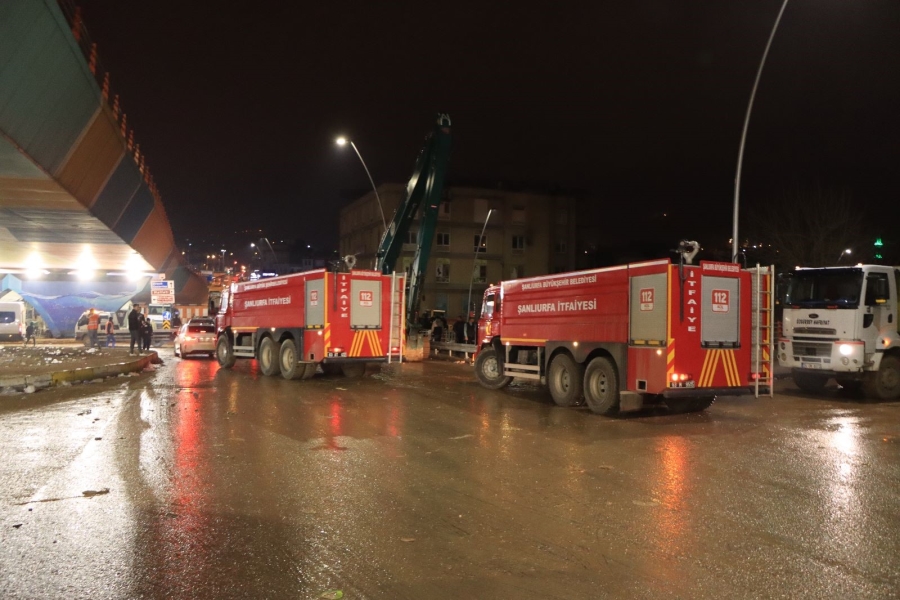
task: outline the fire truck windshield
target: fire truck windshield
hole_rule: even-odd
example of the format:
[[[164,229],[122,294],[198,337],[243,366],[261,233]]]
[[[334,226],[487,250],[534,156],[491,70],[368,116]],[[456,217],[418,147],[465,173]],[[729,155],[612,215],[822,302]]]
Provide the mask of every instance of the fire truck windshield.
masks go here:
[[[856,309],[859,305],[864,273],[858,268],[847,268],[845,269],[814,269],[794,271],[789,278],[784,300],[785,306],[798,306],[804,308],[822,308],[831,307]]]

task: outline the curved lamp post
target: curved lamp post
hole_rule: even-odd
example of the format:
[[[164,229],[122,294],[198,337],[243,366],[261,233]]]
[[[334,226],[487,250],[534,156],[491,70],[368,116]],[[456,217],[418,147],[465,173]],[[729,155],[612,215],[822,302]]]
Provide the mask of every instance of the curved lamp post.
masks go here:
[[[841,260],[844,255],[850,255],[852,252],[852,250],[848,248],[848,249],[843,250],[839,256],[838,261],[837,259],[837,264],[839,264]]]
[[[756,76],[746,111],[740,143],[735,182],[733,214],[732,251],[732,260],[737,261],[739,254],[739,231],[738,227],[739,203],[739,195],[742,165],[746,136],[755,95],[764,65],[773,39],[788,1],[784,0],[776,19],[764,51]]]
[[[336,139],[336,145],[343,146],[349,143],[356,153],[360,160],[370,181],[378,203],[385,232],[387,230],[383,207],[375,185],[370,173],[358,149],[352,140],[349,140],[343,136]]]
[[[479,242],[475,252],[475,258],[473,262],[473,269],[471,275],[466,311],[467,311],[466,318],[468,323],[469,314],[472,312],[471,302],[472,288],[475,276],[474,274],[477,263],[479,251],[482,243],[487,225],[491,215],[494,209],[489,209],[484,224],[481,234],[478,241]]]

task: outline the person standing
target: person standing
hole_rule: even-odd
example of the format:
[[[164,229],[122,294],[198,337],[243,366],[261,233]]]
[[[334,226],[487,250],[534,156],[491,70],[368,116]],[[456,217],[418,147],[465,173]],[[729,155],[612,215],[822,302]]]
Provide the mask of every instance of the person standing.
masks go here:
[[[128,325],[130,336],[130,354],[134,354],[134,350],[136,343],[138,346],[138,351],[139,353],[141,348],[140,341],[140,320],[142,317],[138,309],[139,308],[136,303],[128,315]]]
[[[142,322],[143,344],[142,350],[149,351],[151,343],[153,333],[153,329],[152,322],[149,318],[145,318]]]
[[[468,344],[476,344],[477,340],[476,338],[477,334],[477,327],[475,323],[474,317],[470,317],[466,326],[466,335]]]
[[[463,315],[459,315],[453,326],[454,339],[455,343],[465,343],[465,328],[466,324],[462,316]]]
[[[100,318],[93,307],[89,312],[88,322],[87,327],[90,339],[90,347],[92,348],[98,345],[97,339],[100,322]]]
[[[110,315],[105,325],[107,347],[115,347],[116,343],[114,332],[114,326],[113,317],[114,316]]]

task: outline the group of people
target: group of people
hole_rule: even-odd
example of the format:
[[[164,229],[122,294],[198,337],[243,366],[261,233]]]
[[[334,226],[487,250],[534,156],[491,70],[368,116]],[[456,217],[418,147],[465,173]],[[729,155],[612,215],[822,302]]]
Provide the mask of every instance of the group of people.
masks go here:
[[[460,314],[455,322],[454,322],[450,331],[452,334],[451,340],[456,343],[475,344],[476,342],[477,327],[475,323],[474,317],[470,317],[467,322]],[[432,341],[444,341],[444,332],[447,328],[446,320],[441,316],[436,316],[432,322],[431,327]]]
[[[128,315],[128,324],[130,336],[130,349],[129,354],[134,353],[134,348],[137,343],[139,352],[149,351],[153,333],[152,322],[140,312],[139,305],[134,304],[131,311]]]
[[[139,305],[134,304],[131,311],[128,315],[128,327],[131,338],[130,353],[134,354],[136,344],[139,352],[150,350],[153,333],[152,322],[140,312]],[[100,327],[100,317],[94,308],[90,308],[87,323],[87,329],[90,337],[91,347],[98,346],[98,334]],[[116,347],[115,328],[113,317],[111,314],[104,326],[106,337],[106,346],[111,347]]]

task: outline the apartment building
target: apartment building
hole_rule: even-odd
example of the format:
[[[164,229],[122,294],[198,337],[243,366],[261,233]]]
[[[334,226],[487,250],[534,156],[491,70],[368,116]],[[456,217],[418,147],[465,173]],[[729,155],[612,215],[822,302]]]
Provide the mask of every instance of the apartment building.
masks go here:
[[[576,262],[577,200],[572,196],[464,187],[447,187],[442,203],[420,302],[420,311],[439,309],[446,311],[451,319],[466,313],[471,288],[471,305],[478,312],[482,293],[490,282],[574,270]],[[372,267],[384,229],[375,192],[370,192],[341,210],[339,230],[341,255],[355,254],[359,266]],[[388,224],[405,195],[405,185],[385,184],[377,188]],[[418,224],[414,224],[408,233],[397,270],[407,270],[415,252]]]

